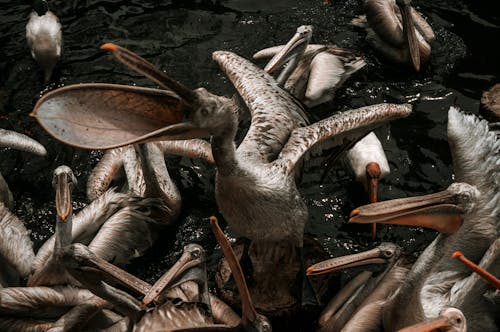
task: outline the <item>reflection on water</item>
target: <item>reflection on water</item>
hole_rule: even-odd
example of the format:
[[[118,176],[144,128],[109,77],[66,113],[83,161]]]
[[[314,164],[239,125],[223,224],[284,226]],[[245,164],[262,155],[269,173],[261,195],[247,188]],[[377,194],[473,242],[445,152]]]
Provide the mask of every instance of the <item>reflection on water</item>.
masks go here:
[[[23,218],[32,231],[32,238],[38,246],[51,234],[54,222],[53,191],[50,184],[52,170],[63,163],[71,166],[80,180],[75,192],[75,209],[86,205],[84,185],[91,168],[99,159],[101,152],[79,150],[56,143],[45,134],[28,115],[40,94],[60,86],[83,82],[109,82],[154,87],[153,83],[124,67],[98,48],[103,43],[111,41],[135,51],[189,87],[205,87],[214,93],[230,95],[234,92],[228,81],[211,60],[213,50],[229,50],[248,58],[259,49],[287,41],[300,24],[314,24],[313,43],[333,43],[365,55],[367,66],[348,81],[337,93],[336,99],[328,105],[315,108],[313,117],[319,119],[333,112],[381,102],[411,102],[414,106],[414,115],[377,130],[390,162],[391,173],[381,184],[380,200],[434,192],[447,187],[452,181],[452,165],[446,137],[446,116],[449,105],[455,104],[470,112],[477,113],[481,93],[499,79],[499,52],[491,46],[491,41],[498,40],[500,25],[498,10],[488,10],[492,4],[480,6],[462,1],[413,1],[428,19],[436,33],[430,64],[417,74],[395,68],[381,61],[364,40],[364,33],[350,26],[350,20],[361,12],[361,1],[333,1],[325,7],[320,0],[242,1],[51,1],[52,10],[60,17],[63,28],[63,55],[56,70],[53,81],[47,88],[43,86],[41,72],[30,56],[23,34],[31,6],[0,0],[0,41],[2,45],[0,56],[0,127],[26,133],[43,143],[49,152],[49,158],[36,157],[14,151],[2,150],[1,171],[12,189],[16,202],[16,213]],[[346,226],[346,220],[351,209],[366,202],[363,191],[341,164],[335,166],[321,184],[323,166],[311,162],[305,171],[301,189],[309,207],[311,217],[305,231],[318,240],[330,255],[340,255],[374,246],[381,241],[391,241],[402,245],[408,253],[418,253],[435,235],[433,231],[392,226],[379,227],[378,243],[372,243],[368,227]],[[178,256],[184,244],[191,241],[200,242],[209,250],[215,245],[205,218],[216,212],[213,194],[214,184],[214,170],[200,162],[178,157],[168,157],[169,171],[183,194],[183,211],[178,225],[164,232],[165,240],[145,257],[137,260],[129,270],[151,282]]]

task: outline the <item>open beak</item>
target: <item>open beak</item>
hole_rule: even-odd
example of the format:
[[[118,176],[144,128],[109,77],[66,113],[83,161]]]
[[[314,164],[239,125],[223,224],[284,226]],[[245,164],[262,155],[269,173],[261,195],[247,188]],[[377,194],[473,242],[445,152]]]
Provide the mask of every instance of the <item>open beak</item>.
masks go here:
[[[408,46],[412,64],[416,71],[416,72],[420,72],[420,57],[419,46],[417,37],[415,29],[415,24],[411,12],[410,0],[400,0],[396,2],[401,11],[404,34],[407,41]]]
[[[71,195],[72,187],[72,183],[70,179],[70,175],[64,172],[56,175],[56,197],[55,202],[57,214],[59,218],[62,222],[66,222],[68,216],[72,214],[72,199]]]
[[[379,247],[363,252],[355,254],[338,257],[323,261],[313,265],[307,268],[306,273],[308,275],[318,275],[347,268],[371,264],[382,264],[387,262],[387,261],[381,250],[380,251]]]
[[[198,100],[197,93],[171,78],[140,56],[124,48],[109,43],[103,45],[102,49],[111,51],[116,58],[127,66],[149,78],[161,86],[164,90],[122,85],[97,83],[72,85],[57,89],[46,94],[38,100],[31,114],[48,133],[61,142],[80,148],[91,149],[109,149],[137,143],[143,143],[151,141],[208,137],[206,133],[182,122],[186,113],[196,105]]]
[[[195,93],[190,89],[186,87],[179,82],[169,77],[165,73],[149,62],[135,53],[127,49],[111,43],[106,43],[101,46],[101,49],[109,51],[113,54],[116,59],[130,68],[150,79],[166,90],[171,90],[181,97],[187,104],[191,104],[195,102],[197,98]]]
[[[175,264],[155,283],[145,295],[142,301],[141,305],[145,307],[159,296],[165,288],[167,288],[174,281],[186,271],[191,268],[200,264],[204,262],[204,256],[199,250],[195,251],[188,250],[184,250],[183,254]]]
[[[312,34],[312,26],[300,26],[296,33],[288,42],[267,64],[264,69],[266,72],[271,73],[289,60],[294,56],[295,56],[301,51],[305,50],[311,38]]]
[[[446,317],[439,316],[438,318],[429,321],[416,324],[399,330],[398,332],[438,332],[447,331],[454,327],[451,321]]]
[[[66,86],[47,93],[38,100],[31,114],[48,133],[56,139],[66,144],[80,148],[93,149],[108,149],[136,143],[154,140],[161,136],[162,130],[169,126],[181,122],[184,116],[186,106],[176,94],[169,91],[122,85],[110,84],[91,83]]]
[[[462,216],[463,211],[457,204],[457,196],[446,190],[438,193],[415,197],[397,199],[375,203],[359,207],[351,212],[349,223],[377,223],[419,226],[431,228],[445,234],[452,234],[460,227],[463,221]]]

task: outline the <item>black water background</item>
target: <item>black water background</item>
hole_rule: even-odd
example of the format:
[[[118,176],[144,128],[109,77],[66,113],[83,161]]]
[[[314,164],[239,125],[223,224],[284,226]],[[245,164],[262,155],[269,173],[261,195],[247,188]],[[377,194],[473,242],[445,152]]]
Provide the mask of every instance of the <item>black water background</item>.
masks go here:
[[[381,182],[379,200],[430,193],[446,188],[453,180],[453,168],[446,137],[447,111],[450,105],[457,105],[467,112],[478,113],[481,93],[498,81],[500,53],[498,48],[500,24],[498,1],[414,1],[414,6],[422,12],[437,33],[430,64],[418,74],[394,67],[380,60],[364,40],[364,33],[350,26],[350,20],[361,13],[361,1],[334,1],[325,7],[320,0],[238,1],[51,1],[50,5],[63,24],[63,54],[49,87],[43,87],[41,72],[29,53],[24,34],[31,3],[0,0],[0,127],[24,133],[40,141],[49,150],[48,158],[42,158],[6,149],[1,150],[0,169],[10,186],[16,202],[15,213],[24,220],[37,249],[53,231],[54,217],[53,190],[50,185],[53,170],[62,163],[71,166],[80,182],[74,194],[76,210],[86,205],[85,184],[89,173],[102,154],[98,151],[84,151],[61,145],[48,137],[28,114],[41,94],[56,87],[83,82],[106,82],[155,87],[153,83],[124,67],[98,48],[102,43],[113,42],[135,51],[189,87],[204,87],[215,93],[229,95],[233,93],[232,86],[211,60],[211,53],[216,50],[229,50],[248,58],[257,50],[287,41],[301,24],[314,24],[313,43],[333,43],[365,55],[368,65],[338,90],[335,101],[312,111],[318,119],[334,112],[381,102],[412,102],[415,111],[409,118],[397,121],[376,131],[383,144],[391,166],[391,174]],[[415,227],[380,226],[377,240],[372,242],[368,228],[347,226],[348,213],[355,207],[366,203],[366,195],[340,163],[320,182],[323,165],[311,161],[306,169],[301,188],[311,216],[305,232],[315,237],[331,257],[370,248],[385,240],[400,244],[408,254],[417,255],[435,236],[435,232]],[[176,157],[168,157],[169,172],[183,194],[183,210],[179,223],[161,234],[162,240],[144,257],[136,260],[127,270],[152,283],[178,256],[184,244],[197,241],[211,251],[215,245],[206,218],[217,211],[213,196],[214,170],[198,161]]]

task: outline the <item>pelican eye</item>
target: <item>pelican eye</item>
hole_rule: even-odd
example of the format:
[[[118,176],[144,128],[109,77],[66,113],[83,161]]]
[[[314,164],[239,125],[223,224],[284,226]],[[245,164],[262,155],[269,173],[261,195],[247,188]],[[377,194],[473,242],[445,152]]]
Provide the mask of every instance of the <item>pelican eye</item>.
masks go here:
[[[202,116],[208,116],[209,113],[207,109],[206,108],[202,108],[204,109],[201,109],[201,112]]]
[[[385,257],[391,257],[393,256],[393,252],[389,250],[385,250],[383,253]]]
[[[198,259],[200,256],[200,250],[195,250],[191,252],[191,257],[194,259]]]

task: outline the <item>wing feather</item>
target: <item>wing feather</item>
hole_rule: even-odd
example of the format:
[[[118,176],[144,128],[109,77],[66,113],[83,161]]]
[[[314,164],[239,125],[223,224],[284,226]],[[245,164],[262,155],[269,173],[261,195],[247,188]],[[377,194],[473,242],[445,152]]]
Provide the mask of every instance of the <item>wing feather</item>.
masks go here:
[[[354,140],[359,139],[375,128],[389,121],[408,116],[411,112],[412,107],[408,104],[389,104],[385,103],[368,106],[336,114],[330,117],[305,127],[295,129],[275,162],[275,166],[281,167],[285,169],[287,173],[293,172],[294,168],[307,152],[314,152],[310,149],[318,150],[322,150]]]

